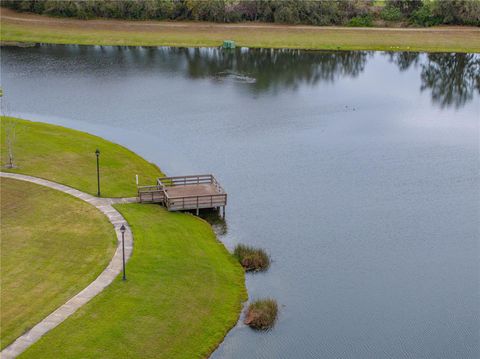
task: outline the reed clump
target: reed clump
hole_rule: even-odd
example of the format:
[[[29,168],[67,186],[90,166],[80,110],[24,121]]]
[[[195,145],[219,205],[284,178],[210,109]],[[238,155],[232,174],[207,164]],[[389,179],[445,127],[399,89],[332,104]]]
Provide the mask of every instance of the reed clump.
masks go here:
[[[264,271],[268,269],[270,265],[270,258],[264,249],[259,248],[255,248],[247,245],[240,244],[235,247],[234,252],[234,256],[239,260],[240,264],[244,267],[246,271]]]
[[[252,301],[248,307],[245,318],[244,323],[254,329],[261,330],[266,330],[272,327],[277,319],[278,311],[278,306],[276,300],[269,298]]]

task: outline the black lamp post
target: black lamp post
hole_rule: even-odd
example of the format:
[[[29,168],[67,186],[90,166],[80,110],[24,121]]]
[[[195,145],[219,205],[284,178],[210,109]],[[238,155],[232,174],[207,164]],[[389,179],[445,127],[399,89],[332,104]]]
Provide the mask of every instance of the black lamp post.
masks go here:
[[[100,181],[99,164],[99,158],[100,152],[98,148],[97,148],[95,152],[97,161],[96,164],[97,162],[97,196],[100,197]]]
[[[126,278],[125,263],[125,255],[124,238],[124,234],[126,230],[126,228],[122,223],[122,227],[121,225],[120,230],[122,234],[122,247],[123,265],[123,279],[125,282]]]

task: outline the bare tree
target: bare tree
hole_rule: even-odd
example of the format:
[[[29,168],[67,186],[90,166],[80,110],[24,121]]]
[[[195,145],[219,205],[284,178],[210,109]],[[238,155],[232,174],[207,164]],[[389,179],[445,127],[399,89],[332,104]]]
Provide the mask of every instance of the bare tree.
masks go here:
[[[4,117],[2,121],[4,122],[4,128],[6,140],[7,155],[8,157],[6,167],[8,168],[12,168],[16,167],[14,161],[14,148],[16,140],[16,131],[17,121],[13,120],[12,118]]]
[[[10,117],[8,117],[9,112],[8,107],[5,103],[3,99],[3,91],[0,87],[0,97],[2,97],[0,106],[0,110],[2,119],[3,126],[2,126],[5,133],[5,139],[7,154],[7,161],[6,168],[12,168],[16,167],[15,164],[14,149],[16,141],[17,127],[17,121]]]

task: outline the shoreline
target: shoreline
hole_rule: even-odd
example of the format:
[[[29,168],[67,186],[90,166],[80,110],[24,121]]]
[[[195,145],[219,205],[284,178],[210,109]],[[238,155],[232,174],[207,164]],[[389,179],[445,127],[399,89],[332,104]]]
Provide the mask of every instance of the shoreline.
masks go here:
[[[215,232],[212,225],[204,219],[200,217],[192,217],[187,213],[174,213],[162,210],[157,206],[138,204],[139,207],[125,207],[131,204],[123,204],[119,207],[123,210],[116,209],[123,216],[125,211],[131,215],[136,212],[154,210],[150,215],[155,217],[158,221],[163,222],[174,229],[174,226],[185,225],[176,234],[170,233],[169,237],[176,236],[182,238],[190,231],[190,235],[195,234],[191,240],[194,240],[196,235],[200,237],[195,240],[201,240],[201,244],[210,256],[221,254],[217,259],[225,264],[220,271],[220,277],[227,276],[231,277],[232,281],[228,282],[228,286],[237,287],[228,295],[230,296],[228,300],[230,308],[225,307],[219,308],[204,308],[206,311],[211,310],[218,313],[219,317],[212,315],[208,318],[199,317],[193,321],[196,322],[201,321],[201,325],[205,326],[203,333],[207,333],[214,328],[223,332],[222,337],[213,343],[206,344],[209,347],[197,348],[198,343],[192,342],[188,350],[195,350],[200,349],[199,354],[211,355],[221,344],[231,329],[235,327],[241,317],[244,304],[248,299],[248,294],[245,279],[245,273],[228,249]],[[35,121],[22,119],[18,119],[25,125],[36,126],[34,125],[51,127],[60,132],[65,131],[76,133],[79,136],[87,135],[123,149],[134,155],[137,159],[153,165],[161,172],[157,165],[150,162],[134,152],[120,144],[110,141],[96,135],[43,121]],[[111,293],[117,290],[119,278],[116,274],[113,284],[107,286],[103,292],[98,295],[80,311],[83,316],[83,321],[89,321],[88,316],[89,312],[95,312],[100,310],[100,316],[102,312],[102,306],[105,302],[109,303],[108,298]],[[68,319],[60,326],[54,329],[38,342],[27,350],[27,354],[40,350],[45,345],[44,343],[50,341],[54,338],[62,337],[65,334],[64,325],[71,326],[73,321],[79,320],[78,315],[74,318]],[[154,230],[147,226],[139,226],[138,221],[132,228],[133,236],[140,237],[158,237]],[[142,254],[134,253],[132,257],[129,261],[128,273],[135,273],[135,263],[141,267],[147,265],[144,263],[140,265],[142,258],[138,258]],[[209,289],[217,295],[207,294],[216,302],[225,296],[225,292],[221,291],[222,285],[217,285]],[[4,173],[7,176],[16,176],[16,174],[23,176],[24,172],[27,176],[36,176],[28,171],[23,172],[21,167]],[[141,282],[137,283],[138,279],[131,284],[137,287],[135,293],[139,291],[143,295],[152,297],[153,293],[145,293],[141,291]],[[207,272],[208,275],[217,278],[219,272],[214,265]],[[151,268],[154,273],[160,271],[168,271],[168,263],[166,268]],[[69,183],[57,184],[62,187],[67,186],[76,187]],[[180,311],[178,321],[181,322],[185,319]],[[158,301],[161,301],[161,297],[166,295],[166,293],[158,293]],[[196,339],[186,336],[184,341],[188,342]],[[177,276],[187,276],[181,269]],[[205,293],[199,293],[199,301],[205,296]],[[174,306],[169,311],[182,310]],[[173,260],[168,258],[168,254],[163,254],[166,258],[167,262]],[[81,330],[75,335],[85,335]],[[160,319],[159,326],[166,325]],[[196,336],[202,336],[202,332],[199,327],[200,333]],[[101,197],[100,201],[110,199]],[[40,323],[50,317],[46,316]],[[189,257],[196,258],[192,253]],[[132,320],[137,320],[134,314]],[[100,324],[107,325],[100,320]],[[53,180],[47,178],[46,182]],[[196,280],[194,275],[191,280]],[[126,217],[125,222],[130,221]],[[231,311],[230,315],[225,312]],[[228,319],[224,321],[219,318]],[[110,325],[115,326],[115,322]],[[142,331],[138,331],[140,336]],[[148,258],[142,261],[148,261]],[[178,290],[175,286],[173,289]],[[75,188],[71,190],[77,191]],[[20,338],[19,336],[14,342]],[[91,348],[94,350],[99,348]],[[153,250],[149,249],[150,253]],[[235,310],[235,315],[232,314]],[[131,259],[134,259],[132,263]],[[37,180],[42,181],[42,179]]]
[[[21,46],[27,46],[38,43],[114,46],[159,46],[182,47],[220,47],[225,39],[234,40],[238,47],[259,48],[313,50],[345,50],[433,52],[447,52],[480,53],[480,28],[468,26],[443,26],[426,28],[360,27],[321,27],[302,25],[286,25],[255,23],[222,24],[199,22],[153,21],[101,19],[85,20],[53,17],[24,13],[18,13],[9,9],[1,8],[1,43],[7,45],[12,43]]]

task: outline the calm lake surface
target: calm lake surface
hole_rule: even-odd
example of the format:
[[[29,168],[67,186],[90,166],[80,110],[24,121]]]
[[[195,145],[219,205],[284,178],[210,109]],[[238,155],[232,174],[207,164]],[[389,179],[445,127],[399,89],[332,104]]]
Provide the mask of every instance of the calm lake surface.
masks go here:
[[[267,248],[274,262],[267,273],[246,276],[250,299],[272,296],[281,304],[279,320],[271,332],[257,333],[239,322],[212,358],[480,358],[480,154],[480,55],[352,52],[311,52],[297,51],[193,49],[64,46],[43,46],[31,48],[1,48],[1,82],[8,111],[12,114],[84,130],[125,145],[161,167],[168,175],[214,173],[229,193],[226,225],[220,238],[230,249],[239,242]]]

